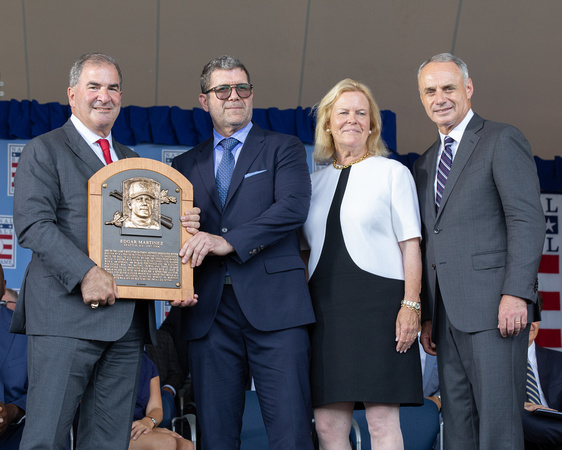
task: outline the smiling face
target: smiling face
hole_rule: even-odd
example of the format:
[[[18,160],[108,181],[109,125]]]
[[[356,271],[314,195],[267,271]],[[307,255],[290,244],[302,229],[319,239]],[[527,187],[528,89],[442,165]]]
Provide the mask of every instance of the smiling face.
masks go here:
[[[465,86],[462,75],[457,65],[453,62],[431,62],[422,69],[418,80],[420,97],[428,116],[438,127],[442,134],[446,135],[462,121],[470,109],[473,90],[472,80],[469,78]]]
[[[199,94],[199,100],[204,110],[210,113],[215,130],[223,136],[228,137],[248,124],[252,118],[253,104],[253,93],[247,98],[240,98],[237,93],[236,89],[233,88],[230,96],[227,100],[219,100],[213,91],[206,94]],[[221,85],[231,85],[243,83],[249,83],[246,74],[241,68],[228,70],[218,69],[212,72],[209,82],[209,89]]]
[[[112,64],[103,64],[85,63],[78,82],[75,86],[69,87],[67,92],[72,112],[86,127],[101,137],[107,137],[120,111],[122,92],[120,88],[118,71]]]
[[[362,93],[357,91],[343,92],[334,103],[330,116],[329,127],[333,136],[336,152],[344,152],[358,155],[364,153],[367,149],[367,139],[369,135],[370,123],[370,118],[369,103],[367,97]]]

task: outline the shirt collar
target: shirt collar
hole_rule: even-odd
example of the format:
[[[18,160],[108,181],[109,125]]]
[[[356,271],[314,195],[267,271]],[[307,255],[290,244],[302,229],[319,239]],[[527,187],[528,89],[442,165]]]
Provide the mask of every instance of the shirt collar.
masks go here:
[[[460,142],[468,124],[474,115],[474,114],[471,108],[463,119],[448,135],[445,135],[439,132],[440,137],[442,146],[444,146],[444,142],[445,136],[449,136],[454,139],[457,144]]]
[[[536,352],[536,348],[534,340],[531,345],[528,348],[528,359],[535,370],[536,366],[537,368]]]
[[[253,125],[254,124],[250,121],[247,125],[234,133],[230,137],[236,138],[243,145]],[[213,148],[216,148],[221,141],[226,138],[218,133],[215,129],[213,129],[214,143]]]
[[[79,133],[86,141],[90,145],[96,143],[101,137],[95,133],[85,126],[76,116],[72,114],[70,119]],[[109,141],[111,148],[112,146],[112,142],[111,131],[105,138]]]

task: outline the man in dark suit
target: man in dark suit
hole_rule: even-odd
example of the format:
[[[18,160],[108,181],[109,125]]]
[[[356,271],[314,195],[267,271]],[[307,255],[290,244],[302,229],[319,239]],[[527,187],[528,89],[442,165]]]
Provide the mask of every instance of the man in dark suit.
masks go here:
[[[424,263],[422,306],[423,311],[421,340],[426,352],[435,354],[437,345],[438,370],[443,406],[445,448],[464,449],[523,449],[521,412],[525,390],[525,373],[528,330],[527,323],[535,320],[537,289],[536,278],[544,241],[545,225],[536,168],[528,142],[518,130],[508,125],[485,120],[471,111],[473,87],[465,62],[450,54],[439,54],[422,64],[418,73],[420,97],[427,114],[438,127],[439,139],[415,162],[414,175],[417,185],[422,222]]]
[[[157,345],[146,345],[145,348],[149,358],[153,361],[156,366],[160,380],[162,401],[163,417],[162,421],[159,426],[165,428],[171,428],[171,419],[177,416],[176,397],[186,380],[186,375],[181,369],[177,353],[172,336],[169,332],[160,327],[157,332]]]
[[[201,209],[200,229],[181,251],[185,263],[190,256],[195,265],[194,284],[200,300],[194,307],[183,311],[184,337],[190,341],[190,362],[203,448],[227,450],[239,448],[245,389],[251,371],[263,413],[271,449],[312,449],[310,392],[308,376],[310,348],[306,325],[315,321],[306,282],[304,264],[300,258],[297,230],[307,218],[311,188],[304,147],[297,138],[266,131],[251,122],[253,90],[246,67],[236,58],[223,56],[208,63],[202,71],[200,102],[204,110],[210,112],[215,132],[208,140],[174,159],[172,165],[190,180],[194,188],[194,205]]]
[[[10,333],[9,329],[17,297],[13,298],[5,295],[5,280],[2,266],[0,264],[0,299],[6,301],[6,305],[0,306],[0,447],[4,450],[18,450],[24,426],[24,418],[25,414],[28,383],[27,370],[27,337]]]
[[[547,409],[555,411],[562,411],[562,352],[548,349],[536,345],[535,339],[539,332],[539,321],[531,323],[529,337],[528,359],[533,371],[533,375],[537,381],[538,398],[532,395],[526,399],[523,415],[523,426],[526,450],[562,450],[562,420],[532,413],[537,409]],[[540,400],[537,404],[536,400]]]
[[[21,449],[43,448],[62,449],[80,403],[80,421],[77,434],[77,444],[80,449],[128,449],[144,340],[155,335],[154,308],[152,302],[120,299],[113,276],[98,266],[88,257],[87,238],[88,179],[106,164],[117,159],[137,157],[136,153],[112,139],[111,130],[120,110],[122,78],[118,65],[111,57],[98,53],[82,55],[71,68],[68,96],[73,115],[65,125],[30,141],[23,150],[15,177],[14,222],[20,245],[33,251],[32,259],[26,271],[12,323],[12,331],[28,334],[29,386],[26,423]]]

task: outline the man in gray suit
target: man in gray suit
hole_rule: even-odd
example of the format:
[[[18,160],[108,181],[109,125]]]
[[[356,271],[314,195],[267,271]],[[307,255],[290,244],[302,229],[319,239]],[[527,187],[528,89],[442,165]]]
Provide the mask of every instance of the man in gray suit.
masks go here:
[[[539,196],[540,192],[536,169],[528,142],[518,130],[508,125],[485,120],[472,112],[471,105],[473,87],[465,62],[450,54],[439,54],[424,62],[417,73],[421,100],[429,117],[438,126],[439,138],[415,163],[414,174],[417,185],[422,221],[424,264],[421,342],[429,354],[437,353],[439,376],[443,406],[445,449],[523,449],[521,414],[525,396],[526,354],[529,330],[527,324],[536,319],[537,282],[536,278],[544,241],[545,223]]]
[[[138,157],[136,153],[112,139],[111,130],[120,110],[122,78],[118,64],[108,55],[96,53],[82,55],[71,68],[68,95],[72,116],[65,125],[30,141],[23,150],[15,177],[14,222],[20,245],[34,251],[25,275],[10,331],[28,334],[29,384],[26,425],[20,449],[63,449],[79,403],[80,421],[77,436],[78,449],[128,449],[144,341],[155,334],[153,302],[120,299],[113,276],[98,266],[88,257],[87,232],[88,179],[107,163],[123,158]],[[106,139],[109,148],[105,156],[100,138]]]

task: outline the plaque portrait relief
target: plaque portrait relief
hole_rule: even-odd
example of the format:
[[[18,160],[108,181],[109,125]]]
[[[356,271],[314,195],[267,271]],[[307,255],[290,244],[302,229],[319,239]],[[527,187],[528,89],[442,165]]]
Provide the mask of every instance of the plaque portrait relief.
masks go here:
[[[160,229],[160,217],[159,198],[160,188],[159,183],[153,180],[144,178],[132,179],[123,181],[123,192],[126,193],[124,198],[123,205],[124,209],[123,213],[126,217],[123,223],[123,227],[127,228],[150,229]]]
[[[144,158],[131,158],[117,161],[99,170],[89,181],[88,247],[91,258],[101,267],[113,275],[122,298],[174,300],[187,298],[193,291],[193,278],[191,266],[182,264],[178,254],[182,245],[190,236],[180,222],[182,212],[192,208],[193,196],[191,183],[177,171],[164,163]]]

